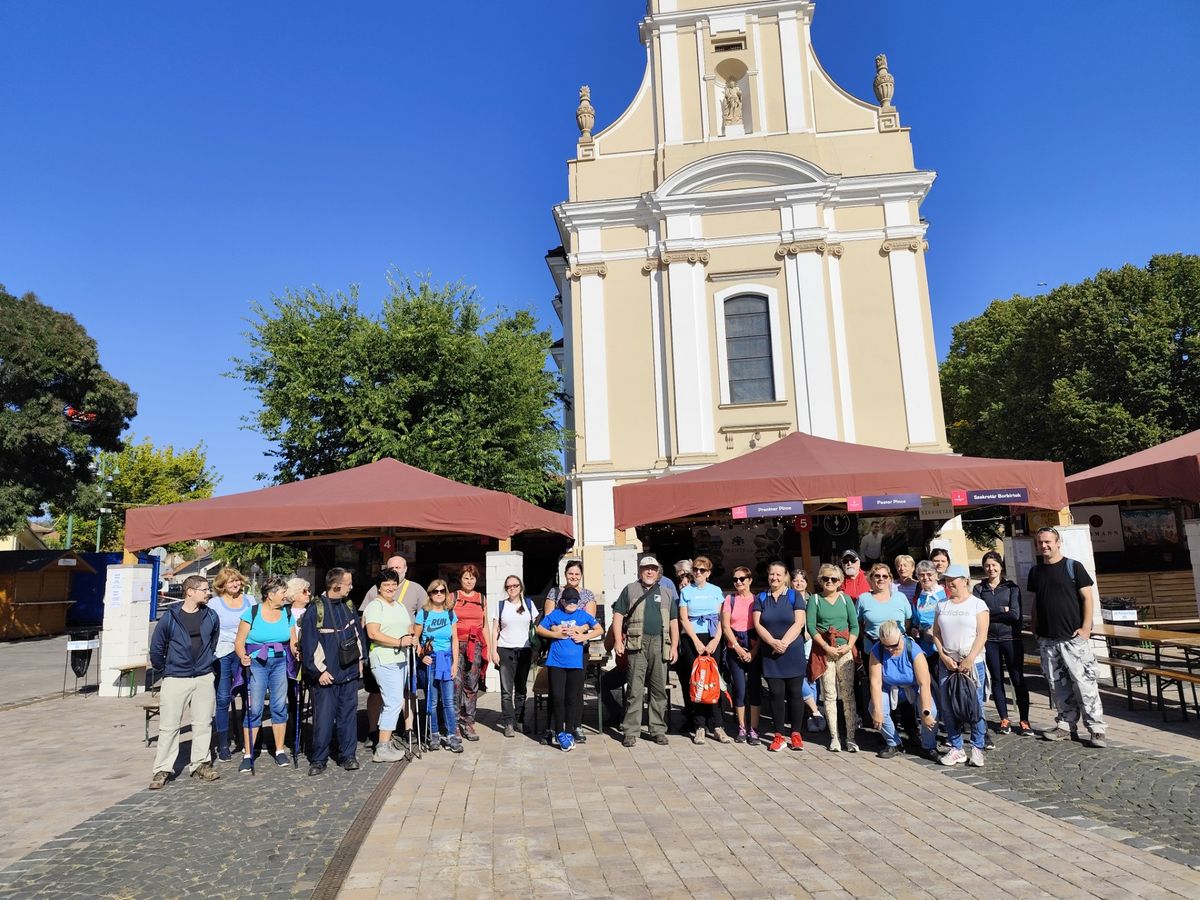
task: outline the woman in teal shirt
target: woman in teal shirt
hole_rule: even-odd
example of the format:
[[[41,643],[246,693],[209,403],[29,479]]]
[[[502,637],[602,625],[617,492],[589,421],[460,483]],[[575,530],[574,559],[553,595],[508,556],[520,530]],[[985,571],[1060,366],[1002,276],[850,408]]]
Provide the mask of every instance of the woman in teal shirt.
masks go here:
[[[704,742],[706,730],[719,743],[733,742],[718,721],[719,701],[714,704],[698,704],[690,702],[689,693],[692,670],[696,660],[702,656],[714,656],[720,665],[719,651],[721,642],[720,610],[725,596],[719,587],[709,582],[712,565],[711,559],[698,555],[692,562],[693,583],[682,587],[679,604],[681,629],[679,655],[680,660],[679,671],[684,694],[685,726],[694,728],[693,742],[700,745]]]
[[[912,612],[910,604],[905,596],[894,588],[890,567],[883,563],[877,563],[871,567],[868,579],[871,585],[871,593],[860,595],[857,603],[859,620],[866,637],[864,651],[869,654],[879,638],[879,626],[886,621],[896,621],[904,632]]]
[[[269,688],[271,719],[276,764],[283,767],[289,764],[285,748],[285,735],[288,718],[287,695],[287,679],[295,663],[291,651],[292,618],[290,610],[283,608],[286,597],[286,581],[280,577],[273,577],[265,584],[263,603],[246,609],[242,615],[235,640],[235,652],[244,667],[249,667],[248,703],[244,733],[244,756],[239,768],[239,773],[254,774],[253,761],[256,735],[262,720],[264,702]]]

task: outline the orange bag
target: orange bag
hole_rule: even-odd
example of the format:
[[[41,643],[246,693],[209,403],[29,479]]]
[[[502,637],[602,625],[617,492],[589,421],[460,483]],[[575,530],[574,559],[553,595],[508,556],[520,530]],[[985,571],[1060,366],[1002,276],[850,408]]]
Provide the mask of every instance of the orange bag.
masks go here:
[[[697,658],[693,664],[690,681],[690,702],[697,704],[717,704],[720,694],[720,675],[716,660],[710,655],[705,655]]]

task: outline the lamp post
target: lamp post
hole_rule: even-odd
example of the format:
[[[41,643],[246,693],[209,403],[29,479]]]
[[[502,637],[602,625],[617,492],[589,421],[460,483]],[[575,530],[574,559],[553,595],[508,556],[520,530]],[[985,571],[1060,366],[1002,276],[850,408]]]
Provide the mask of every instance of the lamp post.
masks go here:
[[[97,519],[95,553],[99,553],[101,548],[102,527],[103,515],[112,513],[112,509],[105,507],[105,502],[112,499],[112,492],[108,489],[111,485],[114,476],[120,473],[115,463],[106,471],[103,456],[97,460],[97,473],[99,481],[96,489],[100,495],[100,505],[98,509]]]

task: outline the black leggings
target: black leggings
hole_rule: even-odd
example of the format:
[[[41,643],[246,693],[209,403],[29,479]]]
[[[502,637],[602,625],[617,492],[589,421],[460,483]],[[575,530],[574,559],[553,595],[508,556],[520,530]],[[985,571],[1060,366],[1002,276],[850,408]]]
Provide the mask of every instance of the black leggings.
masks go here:
[[[985,658],[992,686],[992,697],[1001,719],[1008,719],[1007,701],[1004,686],[1002,666],[1007,669],[1009,678],[1013,685],[1021,721],[1029,721],[1029,695],[1023,675],[1024,653],[1023,642],[1018,638],[999,641],[988,641],[985,645]]]
[[[719,703],[713,704],[699,704],[690,702],[690,689],[692,668],[699,655],[691,638],[681,634],[678,670],[684,700],[685,728],[696,728],[707,727],[710,731],[716,728]],[[698,639],[704,644],[711,642],[712,637],[709,633],[697,634]]]
[[[580,726],[582,719],[584,669],[567,668],[548,666],[552,718],[550,724],[555,733],[565,731],[573,734]]]
[[[784,726],[786,702],[787,720],[791,726],[790,732],[799,732],[801,727],[801,717],[804,709],[803,696],[803,675],[790,678],[766,678],[770,694],[770,702],[773,724],[776,735],[788,736],[789,732]]]

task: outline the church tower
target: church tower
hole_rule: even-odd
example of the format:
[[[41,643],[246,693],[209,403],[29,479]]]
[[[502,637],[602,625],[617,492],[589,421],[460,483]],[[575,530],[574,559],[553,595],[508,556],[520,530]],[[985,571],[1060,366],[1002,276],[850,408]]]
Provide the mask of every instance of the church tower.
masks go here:
[[[646,75],[628,108],[602,131],[594,132],[595,107],[612,101],[582,88],[575,121],[580,131],[576,157],[569,161],[568,199],[553,209],[563,246],[548,255],[565,336],[555,355],[571,399],[566,425],[575,435],[568,453],[568,511],[575,517],[577,542],[587,550],[614,542],[612,491],[616,485],[720,461],[799,431],[838,440],[935,453],[947,452],[924,259],[926,226],[918,211],[936,173],[915,169],[910,136],[893,104],[894,80],[883,55],[875,59],[874,104],[852,96],[833,82],[812,51],[812,0],[650,0],[639,32],[646,49]]]

